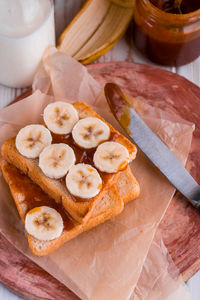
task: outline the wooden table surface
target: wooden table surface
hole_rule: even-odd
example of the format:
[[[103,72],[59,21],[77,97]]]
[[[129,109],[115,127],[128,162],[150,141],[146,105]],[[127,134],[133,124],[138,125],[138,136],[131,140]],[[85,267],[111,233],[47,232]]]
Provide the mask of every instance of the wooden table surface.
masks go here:
[[[129,30],[125,37],[124,37],[108,52],[100,58],[94,63],[99,62],[121,61],[134,62],[139,62],[143,63],[152,64],[152,63],[140,55],[135,48],[130,38],[131,31]],[[61,32],[79,10],[81,6],[85,1],[83,0],[55,0],[55,9],[56,31],[57,38]],[[200,87],[200,57],[195,61],[185,66],[180,67],[176,68],[165,68],[177,73],[185,77]],[[14,89],[3,86],[0,85],[0,108],[2,108],[11,102],[11,101],[24,91],[21,89]],[[200,300],[200,271],[188,281],[188,285],[191,291],[192,297],[193,300]],[[18,299],[13,294],[8,292],[3,286],[0,286],[0,299],[6,299],[4,300]]]

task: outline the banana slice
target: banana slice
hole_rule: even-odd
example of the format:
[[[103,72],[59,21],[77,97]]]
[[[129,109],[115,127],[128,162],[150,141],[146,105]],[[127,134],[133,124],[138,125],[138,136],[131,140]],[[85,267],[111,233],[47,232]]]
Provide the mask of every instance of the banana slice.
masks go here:
[[[96,147],[99,143],[108,139],[110,135],[110,130],[109,126],[98,118],[92,117],[88,117],[78,121],[78,122],[74,127],[72,131],[72,135],[74,140],[79,146],[87,149]]]
[[[66,175],[69,169],[75,164],[76,158],[74,152],[72,148],[66,144],[61,143],[59,144],[52,144],[43,149],[44,150],[40,153],[39,160],[39,166],[42,170],[45,175],[51,178],[57,179],[62,177]]]
[[[50,104],[45,107],[43,117],[46,125],[49,129],[51,131],[54,133],[59,134],[67,134],[71,132],[75,124],[78,122],[79,118],[77,110],[75,109],[73,105],[65,102],[58,101]]]
[[[116,142],[105,142],[98,146],[97,150],[94,154],[93,160],[95,165],[100,171],[110,173],[114,173],[119,171],[125,168],[130,160],[129,153],[127,149],[122,145]]]
[[[37,158],[41,152],[46,146],[50,145],[52,141],[52,137],[50,132],[48,129],[41,125],[32,124],[25,127],[21,129],[18,133],[16,137],[16,147],[19,152],[24,156],[30,158]]]
[[[50,207],[46,206],[42,206],[34,208],[27,213],[25,219],[25,228],[28,233],[38,239],[47,241],[48,240],[52,240],[59,237],[62,233],[63,229],[63,221],[61,215],[54,209]]]
[[[88,164],[79,163],[79,164],[73,166],[69,171],[69,172],[66,177],[66,185],[71,194],[78,197],[83,198],[91,198],[97,195],[100,191],[102,187],[102,180],[97,170],[90,165]]]

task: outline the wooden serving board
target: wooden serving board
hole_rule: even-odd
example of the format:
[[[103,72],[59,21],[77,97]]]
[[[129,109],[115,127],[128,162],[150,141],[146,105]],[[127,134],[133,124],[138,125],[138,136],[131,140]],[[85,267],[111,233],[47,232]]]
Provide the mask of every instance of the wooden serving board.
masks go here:
[[[134,96],[140,95],[144,98],[146,102],[173,114],[177,114],[183,118],[195,123],[196,127],[193,140],[190,154],[187,163],[187,167],[194,178],[200,183],[200,102],[200,89],[189,81],[178,75],[153,66],[122,62],[112,63],[96,64],[88,66],[89,72],[102,84],[112,81],[117,83],[124,89],[125,93]],[[200,213],[196,210],[178,193],[176,193],[159,227],[161,231],[166,246],[173,259],[183,276],[185,281],[200,269]],[[10,289],[26,299],[49,299],[53,300],[60,299],[66,299],[73,300],[79,298],[63,285],[17,250],[0,234],[0,281]],[[23,96],[14,100],[18,101],[31,93],[29,89]]]

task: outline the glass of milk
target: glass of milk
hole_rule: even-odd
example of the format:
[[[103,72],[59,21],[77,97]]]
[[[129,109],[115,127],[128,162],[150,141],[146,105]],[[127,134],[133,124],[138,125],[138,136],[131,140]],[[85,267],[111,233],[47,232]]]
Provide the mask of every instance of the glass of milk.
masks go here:
[[[30,86],[32,82],[35,73],[41,61],[42,56],[46,48],[50,45],[55,46],[55,36],[54,13],[53,1],[49,0],[0,0],[0,84],[1,84],[11,87],[20,88]]]

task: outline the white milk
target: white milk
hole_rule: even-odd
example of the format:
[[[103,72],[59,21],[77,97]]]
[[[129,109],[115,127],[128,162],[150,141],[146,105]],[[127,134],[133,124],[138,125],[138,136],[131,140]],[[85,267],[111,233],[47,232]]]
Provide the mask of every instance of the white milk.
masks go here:
[[[31,85],[35,73],[40,63],[43,54],[46,48],[50,45],[55,45],[54,11],[52,2],[49,0],[0,0],[0,83],[12,87],[25,87]]]

